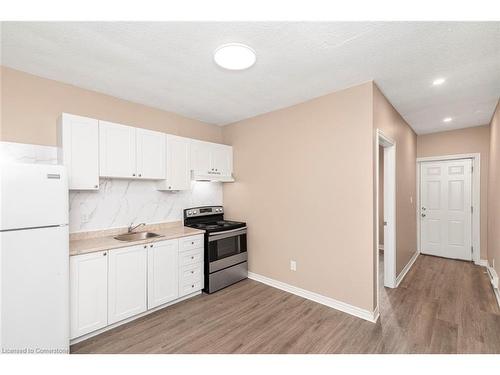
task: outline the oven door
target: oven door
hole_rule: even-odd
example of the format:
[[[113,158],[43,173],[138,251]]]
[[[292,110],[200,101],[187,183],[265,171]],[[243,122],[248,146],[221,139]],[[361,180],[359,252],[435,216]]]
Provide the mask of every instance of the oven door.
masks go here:
[[[247,227],[232,230],[210,233],[208,237],[208,249],[209,271],[210,273],[238,264],[247,261]]]

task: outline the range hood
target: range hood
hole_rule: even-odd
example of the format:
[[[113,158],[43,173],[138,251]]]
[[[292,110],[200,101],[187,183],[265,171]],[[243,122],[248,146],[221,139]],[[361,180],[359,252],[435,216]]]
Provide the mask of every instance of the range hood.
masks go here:
[[[208,173],[209,174],[204,174],[196,173],[196,172],[192,170],[191,173],[191,179],[197,181],[221,182],[233,182],[235,181],[233,176],[231,175],[223,175]]]

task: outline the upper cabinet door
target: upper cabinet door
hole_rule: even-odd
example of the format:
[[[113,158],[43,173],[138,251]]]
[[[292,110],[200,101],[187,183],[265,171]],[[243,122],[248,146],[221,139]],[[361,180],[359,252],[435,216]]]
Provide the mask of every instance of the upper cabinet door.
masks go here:
[[[148,179],[165,179],[165,134],[159,132],[138,128],[136,129],[137,155],[137,177]]]
[[[68,186],[70,190],[95,190],[99,188],[99,122],[95,119],[63,113],[58,121],[58,155],[59,163],[66,166],[68,175]]]
[[[191,143],[191,167],[195,175],[210,175],[211,169],[211,144],[207,142],[193,140]]]
[[[219,144],[213,144],[211,150],[212,148],[211,157],[211,168],[213,173],[220,176],[232,176],[232,157],[233,159],[232,147],[230,146]]]
[[[190,145],[191,139],[172,135],[166,135],[166,180],[160,182],[158,186],[158,190],[189,190],[191,186]]]
[[[136,177],[136,128],[127,126],[104,121],[100,121],[99,125],[100,167],[100,175],[105,177],[132,178]]]

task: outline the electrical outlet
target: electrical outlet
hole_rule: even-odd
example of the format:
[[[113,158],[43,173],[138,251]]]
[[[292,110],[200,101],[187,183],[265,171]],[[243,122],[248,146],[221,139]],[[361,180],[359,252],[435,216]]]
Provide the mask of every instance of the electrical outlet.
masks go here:
[[[87,223],[89,220],[89,215],[86,213],[82,213],[81,218],[81,223]]]
[[[290,270],[295,271],[296,271],[296,261],[292,260],[290,262]]]

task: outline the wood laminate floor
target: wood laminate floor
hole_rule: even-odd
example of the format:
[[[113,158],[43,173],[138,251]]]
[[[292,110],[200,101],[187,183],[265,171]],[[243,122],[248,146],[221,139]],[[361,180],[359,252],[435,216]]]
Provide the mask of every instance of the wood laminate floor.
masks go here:
[[[169,307],[72,346],[71,353],[500,353],[500,311],[484,268],[471,263],[421,255],[398,288],[381,290],[381,318],[374,324],[291,294],[251,280],[246,280],[212,295],[202,295]]]

